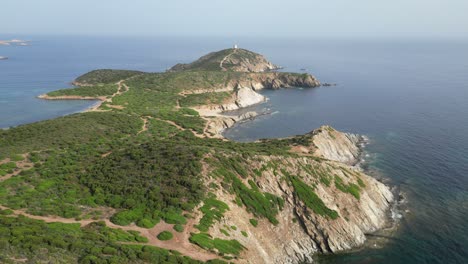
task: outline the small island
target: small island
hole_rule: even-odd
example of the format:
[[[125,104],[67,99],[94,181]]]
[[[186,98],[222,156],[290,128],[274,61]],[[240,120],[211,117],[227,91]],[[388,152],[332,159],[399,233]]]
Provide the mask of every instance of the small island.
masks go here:
[[[338,131],[329,126],[323,126],[306,134],[282,139],[272,139],[249,143],[232,142],[222,136],[222,131],[242,119],[255,117],[256,113],[248,113],[238,117],[226,116],[223,112],[262,103],[266,99],[258,90],[301,87],[312,89],[321,85],[317,78],[307,73],[276,72],[277,67],[259,54],[235,47],[208,54],[193,63],[176,65],[166,72],[153,73],[125,70],[96,70],[78,77],[73,83],[78,87],[51,92],[39,97],[51,100],[78,99],[96,99],[101,103],[86,112],[16,127],[0,132],[0,221],[6,230],[6,240],[15,242],[7,257],[28,259],[39,254],[46,260],[52,261],[53,256],[72,262],[80,261],[109,260],[119,263],[129,262],[220,263],[299,263],[312,260],[312,254],[335,253],[361,246],[366,240],[366,235],[386,226],[388,219],[388,211],[395,198],[388,187],[354,167],[360,157],[363,137]],[[32,237],[40,237],[41,241],[32,241]]]
[[[7,60],[8,58],[9,57],[1,56],[0,55],[0,60]]]
[[[17,39],[13,39],[11,40],[0,40],[0,45],[8,46],[12,45],[21,46],[26,46],[30,45],[29,41],[21,40]]]

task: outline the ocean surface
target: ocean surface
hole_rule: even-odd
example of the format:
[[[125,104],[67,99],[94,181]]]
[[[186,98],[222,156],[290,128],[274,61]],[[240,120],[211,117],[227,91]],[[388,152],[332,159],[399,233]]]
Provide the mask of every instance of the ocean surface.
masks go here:
[[[400,217],[398,230],[384,236],[384,243],[358,251],[317,258],[319,263],[468,263],[468,41],[440,40],[253,39],[201,38],[112,38],[65,36],[3,36],[0,39],[19,38],[31,40],[31,46],[0,46],[0,56],[9,56],[8,60],[0,61],[0,129],[81,111],[94,103],[89,101],[46,101],[35,98],[37,95],[60,88],[70,87],[70,82],[79,75],[98,68],[131,69],[147,71],[162,71],[179,62],[189,62],[210,51],[231,47],[236,42],[242,47],[262,53],[274,63],[283,66],[285,71],[310,72],[323,82],[336,83],[337,86],[308,89],[287,89],[261,92],[270,99],[267,103],[253,107],[254,110],[270,113],[252,121],[238,124],[224,134],[230,139],[242,141],[252,141],[260,138],[283,137],[306,133],[324,124],[329,124],[339,130],[367,135],[371,140],[366,149],[365,166],[368,172],[398,188],[406,199],[396,218]]]

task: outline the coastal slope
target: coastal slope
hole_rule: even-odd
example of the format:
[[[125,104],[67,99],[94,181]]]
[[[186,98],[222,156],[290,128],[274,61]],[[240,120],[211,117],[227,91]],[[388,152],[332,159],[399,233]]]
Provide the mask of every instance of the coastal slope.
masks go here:
[[[366,239],[365,235],[385,226],[390,205],[394,198],[388,187],[352,166],[359,159],[362,137],[337,131],[326,125],[306,134],[282,139],[272,139],[249,143],[232,142],[222,137],[221,130],[243,119],[255,117],[256,113],[248,113],[238,117],[225,116],[224,111],[246,107],[266,100],[257,90],[299,87],[313,88],[321,85],[313,75],[281,72],[265,72],[272,64],[239,49],[234,55],[229,50],[211,54],[188,66],[177,66],[171,71],[159,73],[113,70],[96,70],[80,77],[74,82],[78,87],[54,91],[41,97],[45,99],[97,99],[102,103],[90,111],[0,131],[0,220],[5,227],[0,240],[1,260],[52,261],[59,259],[75,262],[196,263],[204,262],[265,263],[298,263],[311,260],[314,254],[334,253],[360,246]]]

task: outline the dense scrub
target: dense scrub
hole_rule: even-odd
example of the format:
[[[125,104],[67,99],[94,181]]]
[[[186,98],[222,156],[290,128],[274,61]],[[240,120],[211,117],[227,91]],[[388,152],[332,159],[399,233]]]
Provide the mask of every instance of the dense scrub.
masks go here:
[[[149,246],[135,245],[126,245],[125,242],[146,242],[145,238],[134,233],[108,228],[102,223],[93,223],[82,228],[77,224],[46,223],[21,216],[15,217],[4,216],[0,215],[0,259],[1,263],[14,263],[13,259],[19,259],[26,258],[35,261],[55,263],[170,263],[200,263],[200,262],[166,250]]]
[[[62,96],[71,96],[92,97],[109,96],[113,94],[118,91],[118,86],[114,84],[113,84],[108,85],[85,86],[80,87],[68,89],[55,90],[57,91],[50,92],[46,95],[53,97]]]
[[[98,84],[104,84],[115,83],[121,80],[127,79],[131,77],[136,75],[143,74],[143,72],[138,71],[122,70],[103,69],[99,70],[95,70],[87,73],[77,78],[74,82],[81,84],[93,85]]]
[[[158,212],[171,209],[180,210],[190,210],[199,203],[203,193],[203,187],[200,176],[202,152],[197,148],[181,144],[165,142],[151,142],[120,151],[116,151],[104,158],[98,161],[85,171],[80,178],[80,182],[90,188],[96,203],[113,207],[131,210],[131,215],[123,218],[133,220],[139,220],[143,217],[151,220],[159,217]],[[116,220],[120,223],[123,221]]]
[[[20,154],[32,151],[36,151],[53,148],[67,148],[72,145],[85,143],[98,140],[112,140],[130,134],[136,134],[141,126],[141,120],[135,118],[130,116],[114,112],[90,112],[86,113],[76,114],[26,125],[23,125],[6,130],[0,130],[0,159],[15,154]]]

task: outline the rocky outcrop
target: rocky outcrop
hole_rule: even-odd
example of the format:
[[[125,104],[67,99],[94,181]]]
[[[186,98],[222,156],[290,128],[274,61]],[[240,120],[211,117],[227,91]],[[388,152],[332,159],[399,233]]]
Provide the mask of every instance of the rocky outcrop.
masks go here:
[[[244,87],[250,87],[255,90],[268,89],[275,89],[297,87],[307,88],[311,88],[320,86],[320,82],[313,76],[309,74],[283,73],[284,72],[272,72],[260,74],[254,73],[244,75],[238,79],[231,82],[230,86],[234,87],[237,85]]]
[[[216,237],[226,238],[219,230],[228,226],[236,226],[238,230],[243,230],[248,236],[242,235],[239,231],[230,233],[229,239],[238,239],[247,249],[243,254],[238,262],[243,263],[293,263],[312,262],[312,254],[323,253],[334,253],[360,246],[366,241],[366,234],[374,232],[386,226],[388,218],[388,211],[394,199],[393,194],[387,186],[373,178],[347,165],[334,161],[317,160],[308,156],[291,157],[277,156],[256,156],[250,158],[246,168],[252,168],[262,172],[253,179],[262,192],[268,192],[284,199],[284,206],[277,216],[279,223],[275,226],[265,219],[260,219],[258,227],[253,227],[249,222],[253,215],[235,203],[235,197],[231,194],[220,189],[216,194],[219,199],[225,201],[230,206],[230,211],[226,212],[224,218],[211,229],[210,233]],[[302,146],[311,150],[320,149],[325,153],[321,145],[317,147],[313,146],[316,142],[325,140],[331,145],[336,145],[347,142],[341,149],[332,148],[326,152],[332,158],[342,159],[338,155],[345,153],[354,153],[358,146],[351,144],[352,140],[345,134],[334,130],[329,132],[330,127],[324,127],[310,134],[310,145]],[[299,178],[310,186],[314,186],[314,191],[327,207],[337,212],[339,216],[335,219],[319,215],[307,207],[287,180],[285,175],[293,175]],[[358,198],[338,188],[333,177],[339,177],[344,185],[354,184],[359,187],[359,194]],[[319,178],[319,173],[326,173],[330,178],[330,184],[324,184]],[[343,160],[349,160],[350,156],[346,155]],[[325,137],[323,133],[331,135],[334,137]],[[331,142],[337,140],[336,144]]]
[[[230,100],[218,105],[206,105],[192,108],[200,113],[201,116],[208,117],[207,131],[211,136],[222,137],[221,132],[230,127],[240,120],[229,116],[222,115],[223,112],[235,110],[251,106],[266,101],[264,96],[256,92],[263,89],[274,89],[296,87],[303,87],[308,88],[320,86],[320,82],[313,76],[309,74],[298,74],[273,72],[275,73],[267,73],[257,74],[253,73],[244,75],[229,82],[226,86],[219,91],[233,91],[233,95]]]
[[[365,140],[362,136],[354,134],[344,133],[339,132],[329,126],[323,126],[313,131],[313,145],[316,147],[314,155],[321,157],[331,160],[336,161],[350,165],[357,164],[360,153],[360,143]]]
[[[230,55],[226,56],[224,60],[222,65],[224,69],[239,72],[265,72],[275,70],[281,68],[269,62],[264,56],[244,49],[234,49]]]
[[[251,120],[258,116],[258,113],[254,112],[249,112],[236,116],[220,116],[213,118],[210,119],[207,124],[205,131],[205,133],[209,134],[210,136],[223,138],[222,137],[221,133],[226,129],[232,127],[235,123],[247,120]]]
[[[249,87],[240,87],[236,92],[236,99],[235,104],[240,108],[242,108],[260,103],[265,101],[266,99],[264,96],[256,92],[251,88]]]

